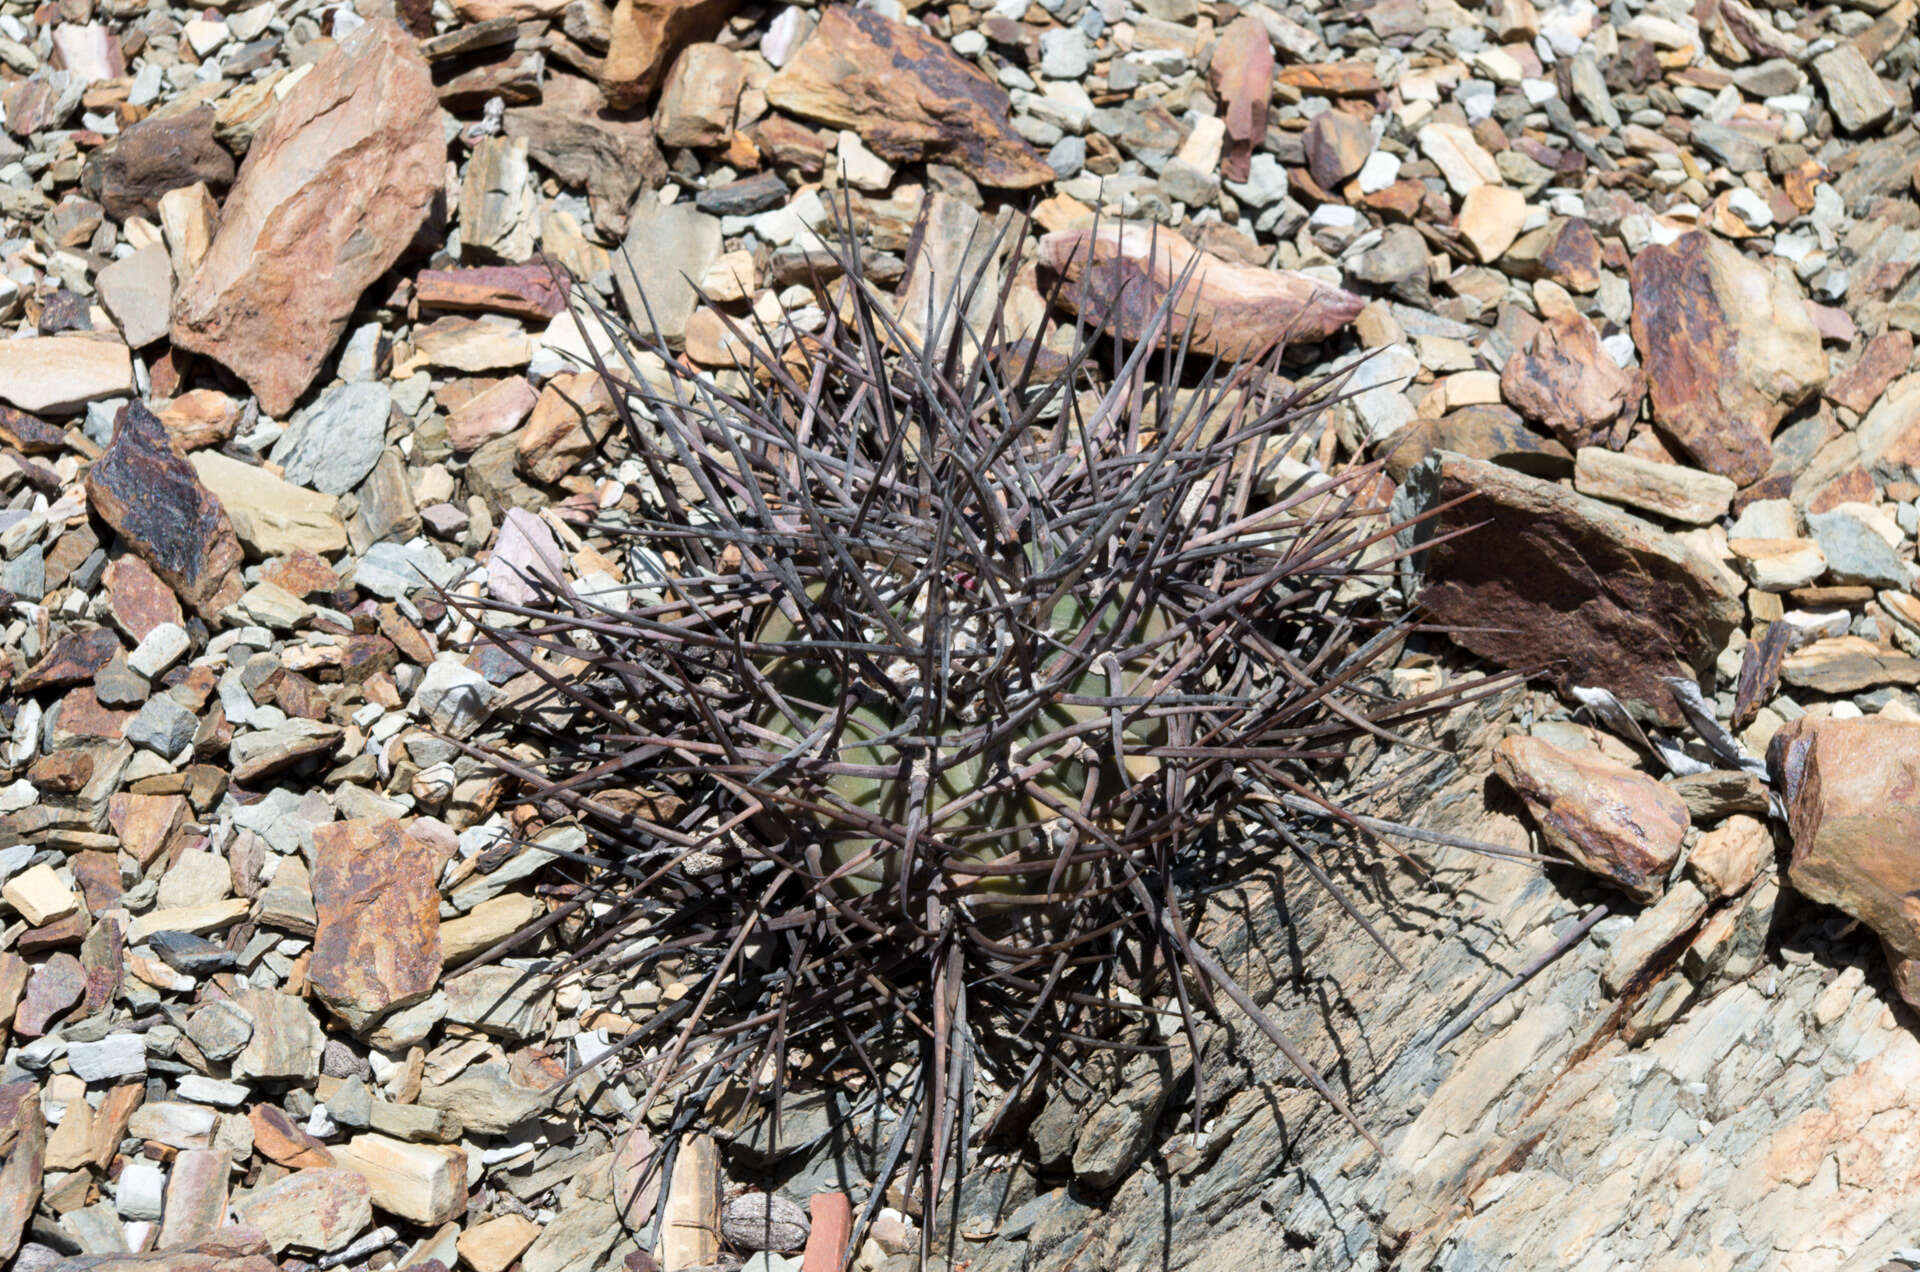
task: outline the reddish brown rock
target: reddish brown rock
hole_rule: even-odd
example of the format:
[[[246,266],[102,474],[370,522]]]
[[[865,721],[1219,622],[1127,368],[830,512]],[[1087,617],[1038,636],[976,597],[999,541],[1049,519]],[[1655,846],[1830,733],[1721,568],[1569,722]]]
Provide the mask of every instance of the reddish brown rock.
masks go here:
[[[28,779],[39,793],[73,794],[81,790],[93,776],[94,758],[86,751],[68,750],[41,757],[28,768]]]
[[[1920,839],[1920,724],[1877,717],[1838,720],[1807,717],[1788,723],[1770,743],[1769,762],[1777,785],[1787,802],[1792,845],[1788,881],[1799,893],[1852,915],[1876,933],[1895,962],[1920,958],[1920,857],[1913,848]]]
[[[784,115],[774,114],[757,122],[744,132],[758,149],[765,162],[779,169],[791,169],[806,177],[820,176],[832,139]],[[776,173],[765,173],[770,184],[777,183],[782,187],[774,202],[785,201],[784,184]]]
[[[1906,372],[1912,360],[1914,341],[1912,332],[1896,329],[1884,333],[1868,342],[1855,362],[1827,385],[1824,394],[1828,400],[1862,415],[1870,410],[1893,381]]]
[[[1357,59],[1341,62],[1304,64],[1285,67],[1278,72],[1277,82],[1308,94],[1335,96],[1368,96],[1380,92],[1382,86],[1373,63]]]
[[[814,1193],[809,1200],[810,1229],[803,1257],[803,1272],[832,1272],[843,1264],[845,1251],[852,1238],[853,1217],[851,1203],[846,1194],[836,1191]]]
[[[642,1227],[649,1222],[656,1208],[661,1178],[654,1141],[644,1126],[636,1124],[628,1129],[617,1142],[609,1171],[613,1187],[613,1201],[623,1220],[631,1228]]]
[[[168,1178],[163,1219],[157,1242],[161,1248],[173,1249],[208,1238],[222,1225],[228,1207],[230,1162],[229,1154],[223,1149],[190,1149],[180,1153],[173,1161]]]
[[[74,854],[69,860],[76,882],[81,889],[86,907],[90,913],[98,913],[119,905],[123,890],[117,857],[111,852],[87,851]]]
[[[69,738],[93,738],[118,739],[122,737],[126,725],[134,716],[133,710],[117,710],[101,705],[91,685],[71,690],[62,700],[57,725],[57,732]]]
[[[179,794],[141,794],[130,791],[118,791],[109,800],[108,821],[122,848],[144,867],[157,858],[184,824],[191,810],[186,797]]]
[[[201,104],[190,109],[154,115],[127,126],[114,141],[90,154],[82,174],[83,187],[116,221],[135,216],[157,219],[159,198],[170,191],[203,183],[214,192],[224,192],[235,177],[235,159],[214,139],[215,110]]]
[[[1771,460],[1770,436],[1788,411],[1822,387],[1826,379],[1826,362],[1818,331],[1791,273],[1775,273],[1709,233],[1694,231],[1668,245],[1646,247],[1633,262],[1630,279],[1633,300],[1632,333],[1646,371],[1654,421],[1694,464],[1745,485],[1765,476]]]
[[[651,97],[677,53],[690,44],[714,38],[738,4],[736,0],[617,0],[611,19],[611,36],[600,80],[610,104],[618,108],[636,107]]]
[[[122,650],[121,641],[111,628],[95,627],[63,636],[19,678],[14,687],[17,692],[30,693],[49,688],[64,688],[86,683]]]
[[[540,257],[520,264],[420,271],[415,280],[415,298],[422,309],[461,312],[493,312],[538,322],[551,318],[566,307],[570,286],[569,277]]]
[[[1293,271],[1244,268],[1204,256],[1174,304],[1169,331],[1160,332],[1160,339],[1186,340],[1190,329],[1193,354],[1235,360],[1258,357],[1279,344],[1321,340],[1352,322],[1363,306],[1361,298]],[[1141,339],[1169,291],[1175,287],[1197,252],[1184,239],[1164,229],[1136,223],[1048,233],[1038,244],[1037,259],[1044,276],[1065,278],[1060,299],[1072,310],[1116,324],[1129,342]]]
[[[488,441],[511,432],[525,420],[538,399],[538,393],[523,376],[509,376],[470,398],[449,414],[446,426],[449,443],[457,454],[471,453]]]
[[[4,1164],[0,1166],[0,1265],[8,1265],[19,1250],[26,1226],[41,1196],[46,1144],[45,1125],[37,1085],[30,1081],[19,1081],[0,1086],[0,1154],[4,1154]]]
[[[119,990],[124,969],[125,943],[120,921],[116,918],[102,917],[93,924],[83,943],[80,959],[86,978],[85,993],[73,1019],[83,1020],[102,1009]]]
[[[243,403],[224,393],[211,389],[195,389],[181,394],[162,406],[157,415],[177,449],[182,452],[224,445],[232,436],[244,412]]]
[[[334,1165],[334,1158],[322,1142],[304,1130],[277,1106],[261,1103],[248,1110],[248,1120],[252,1128],[256,1150],[270,1161],[295,1169],[324,1168]]]
[[[1587,294],[1597,291],[1605,262],[1599,240],[1587,220],[1575,217],[1559,221],[1550,230],[1538,263],[1540,274],[1576,293]]]
[[[1509,359],[1501,375],[1502,397],[1521,414],[1540,423],[1571,451],[1588,446],[1619,447],[1624,444],[1646,390],[1640,372],[1619,366],[1601,346],[1599,336],[1590,319],[1570,309],[1542,323],[1531,341]]]
[[[1303,138],[1310,176],[1322,190],[1332,192],[1360,170],[1373,148],[1372,128],[1361,117],[1336,109],[1323,111],[1311,121]]]
[[[115,627],[136,644],[155,628],[165,624],[184,625],[185,618],[177,597],[143,560],[133,555],[124,555],[112,564],[107,580],[108,592],[108,615]]]
[[[1011,129],[1009,95],[996,82],[926,31],[896,23],[867,10],[836,6],[826,9],[815,32],[765,88],[769,104],[800,117],[856,131],[873,152],[892,163],[936,161],[953,164],[984,186],[1023,190],[1052,181],[1055,175],[1043,156]]]
[[[51,455],[60,453],[67,446],[65,430],[34,415],[9,405],[0,405],[0,444],[16,449],[27,455]]]
[[[1742,608],[1722,572],[1688,545],[1644,521],[1555,484],[1478,460],[1444,456],[1433,470],[1413,474],[1426,508],[1462,501],[1428,523],[1435,538],[1472,527],[1427,551],[1419,602],[1456,642],[1502,666],[1536,670],[1564,693],[1575,685],[1606,687],[1637,713],[1675,725],[1682,720],[1662,677],[1696,677],[1711,663],[1742,616]]]
[[[371,1193],[366,1179],[354,1171],[336,1166],[302,1170],[248,1194],[234,1204],[235,1216],[265,1233],[276,1251],[293,1247],[304,1250],[329,1251],[343,1248],[372,1222]]]
[[[15,1015],[14,1030],[22,1038],[36,1038],[45,1034],[54,1019],[80,1002],[87,988],[87,973],[79,959],[63,952],[51,955],[45,962],[34,968],[28,981],[24,997]]]
[[[1503,739],[1495,749],[1495,772],[1522,797],[1547,843],[1590,873],[1609,880],[1643,903],[1655,900],[1664,888],[1666,875],[1676,861],[1689,823],[1688,809],[1680,797],[1653,779],[1593,752],[1568,751],[1535,737],[1516,736]]]
[[[1209,68],[1209,81],[1223,108],[1229,146],[1222,161],[1221,176],[1228,181],[1245,181],[1249,174],[1251,153],[1264,141],[1274,68],[1272,44],[1264,26],[1257,18],[1242,16],[1228,24],[1217,39]]]
[[[426,834],[410,834],[398,820],[369,818],[331,824],[315,830],[313,893],[318,919],[309,978],[315,996],[350,1027],[359,1030],[392,1008],[419,1002],[434,990],[441,966],[437,877],[444,858]]]
[[[266,563],[261,567],[260,576],[263,581],[272,583],[297,597],[305,598],[338,590],[340,586],[339,574],[323,559],[304,549],[297,549],[287,555]]]
[[[445,148],[431,76],[411,37],[391,20],[378,18],[338,43],[287,96],[255,138],[223,211],[220,228],[201,264],[176,297],[172,332],[175,345],[213,357],[248,382],[268,415],[282,416],[293,406],[336,344],[362,292],[394,263],[426,220],[434,198],[444,193]]]
[[[172,588],[182,601],[209,619],[239,598],[243,586],[238,571],[242,556],[238,539],[221,503],[200,483],[192,467],[172,449],[160,421],[136,400],[118,411],[113,438],[100,458],[88,469],[85,486],[90,507]]]

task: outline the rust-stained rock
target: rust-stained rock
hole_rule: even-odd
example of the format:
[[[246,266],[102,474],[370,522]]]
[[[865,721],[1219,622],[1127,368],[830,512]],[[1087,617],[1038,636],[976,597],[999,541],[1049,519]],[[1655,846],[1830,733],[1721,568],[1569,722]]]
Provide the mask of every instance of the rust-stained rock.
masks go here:
[[[1771,459],[1770,437],[1786,413],[1822,387],[1828,375],[1821,340],[1801,291],[1788,272],[1773,272],[1711,234],[1695,231],[1668,245],[1646,247],[1634,260],[1631,271],[1632,333],[1646,371],[1654,421],[1695,464],[1746,485],[1766,475]]]
[[[1373,148],[1372,130],[1365,118],[1336,109],[1324,111],[1312,119],[1303,138],[1309,172],[1315,184],[1325,191],[1336,190],[1362,167]]]
[[[892,163],[936,161],[954,164],[984,186],[1023,190],[1052,181],[1055,174],[1042,155],[1011,129],[1007,91],[928,32],[891,21],[869,10],[838,6],[826,9],[814,34],[766,86],[768,103],[800,117],[856,131],[872,151]]]
[[[89,505],[174,590],[183,602],[210,619],[238,598],[243,588],[238,572],[242,554],[236,534],[219,500],[201,484],[191,465],[174,451],[158,418],[137,400],[119,409],[112,438],[103,455],[88,469],[85,484]]]
[[[1273,47],[1264,25],[1256,18],[1244,15],[1228,24],[1217,39],[1209,68],[1209,80],[1216,98],[1223,104],[1228,145],[1220,172],[1225,181],[1245,182],[1249,176],[1251,153],[1264,141],[1274,69]]]
[[[527,422],[516,438],[517,466],[532,480],[552,484],[573,470],[618,423],[613,402],[603,379],[593,371],[558,373],[546,382]]]
[[[689,45],[715,37],[737,5],[737,0],[618,0],[611,16],[611,36],[600,80],[610,104],[617,108],[635,107],[650,99],[678,52]]]
[[[1914,848],[1920,841],[1920,723],[1874,717],[1843,719],[1805,717],[1788,723],[1769,744],[1769,761],[1777,786],[1786,799],[1792,844],[1788,881],[1801,894],[1850,914],[1875,932],[1895,961],[1920,959],[1920,855]]]
[[[38,1086],[28,1079],[0,1086],[0,1154],[4,1154],[4,1164],[0,1164],[0,1264],[8,1264],[18,1251],[29,1219],[40,1199],[45,1156],[46,1134]]]
[[[738,54],[720,44],[698,43],[689,45],[675,60],[664,84],[656,114],[656,130],[661,143],[675,148],[723,146],[732,135],[736,107],[748,80],[748,65]]]
[[[444,858],[430,837],[412,834],[396,819],[368,818],[329,824],[314,831],[313,895],[319,918],[309,976],[314,995],[352,1029],[362,1029],[390,1009],[424,1000],[437,983],[441,962],[436,879]]]
[[[341,41],[290,91],[255,138],[223,209],[220,227],[202,263],[176,296],[172,333],[175,345],[214,358],[245,380],[268,415],[282,416],[296,403],[334,347],[363,291],[393,264],[426,220],[434,200],[445,193],[445,147],[432,80],[414,40],[390,19],[376,19]]]
[[[1525,349],[1514,352],[1500,375],[1502,395],[1521,414],[1540,423],[1570,451],[1593,445],[1617,449],[1624,444],[1647,388],[1641,372],[1619,366],[1604,349],[1592,321],[1571,308],[1543,322]]]
[[[1573,455],[1559,443],[1528,428],[1516,412],[1500,405],[1466,406],[1434,420],[1419,420],[1387,438],[1379,456],[1392,480],[1401,481],[1411,469],[1435,450],[1450,451],[1500,464],[1537,477],[1554,478],[1572,475]]]
[[[1611,881],[1641,902],[1653,901],[1660,894],[1689,825],[1688,809],[1679,796],[1652,778],[1604,757],[1598,752],[1567,751],[1535,736],[1512,736],[1501,741],[1495,752],[1495,772],[1523,798],[1549,846],[1570,858],[1584,870]]]
[[[1408,478],[1421,508],[1465,500],[1427,523],[1435,538],[1474,526],[1471,533],[1442,542],[1425,553],[1425,581],[1417,598],[1436,623],[1450,627],[1452,640],[1502,666],[1535,669],[1564,692],[1575,686],[1599,686],[1614,692],[1633,712],[1675,725],[1682,720],[1662,677],[1695,677],[1709,666],[1742,616],[1742,608],[1722,571],[1686,543],[1635,517],[1557,485],[1482,461],[1445,455]]]
[[[256,1104],[248,1113],[256,1150],[270,1161],[299,1170],[332,1166],[335,1160],[322,1141],[305,1131],[276,1105]]]
[[[108,618],[136,645],[157,627],[169,623],[183,626],[185,618],[175,594],[138,555],[126,555],[114,562],[107,575],[108,593]]]
[[[530,321],[551,319],[566,307],[571,285],[568,276],[540,257],[520,264],[422,270],[415,278],[415,296],[422,309],[462,312],[500,313]]]
[[[1851,366],[1825,386],[1824,397],[1863,416],[1873,408],[1889,385],[1907,370],[1912,361],[1914,342],[1913,334],[1904,330],[1892,330],[1875,337],[1869,341]]]
[[[1363,307],[1363,299],[1293,271],[1244,268],[1198,252],[1181,237],[1163,228],[1130,223],[1048,234],[1037,244],[1037,262],[1044,275],[1066,278],[1060,299],[1073,311],[1102,318],[1130,341],[1139,339],[1197,254],[1200,258],[1185,288],[1175,300],[1168,330],[1161,339],[1183,340],[1191,327],[1191,350],[1194,355],[1235,360],[1260,356],[1278,344],[1321,341],[1353,321]]]
[[[114,655],[122,651],[122,644],[111,628],[95,627],[61,636],[14,684],[14,692],[30,693],[49,688],[65,688],[85,683],[110,662]]]

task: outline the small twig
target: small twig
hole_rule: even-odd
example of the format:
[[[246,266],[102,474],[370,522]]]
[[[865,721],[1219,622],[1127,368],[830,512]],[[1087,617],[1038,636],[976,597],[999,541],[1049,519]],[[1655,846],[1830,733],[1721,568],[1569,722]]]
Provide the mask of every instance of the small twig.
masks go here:
[[[1609,913],[1608,907],[1604,904],[1595,907],[1548,950],[1527,964],[1493,991],[1490,995],[1444,1031],[1433,1044],[1436,1052],[1462,1032],[1505,997],[1578,943],[1590,929]]]

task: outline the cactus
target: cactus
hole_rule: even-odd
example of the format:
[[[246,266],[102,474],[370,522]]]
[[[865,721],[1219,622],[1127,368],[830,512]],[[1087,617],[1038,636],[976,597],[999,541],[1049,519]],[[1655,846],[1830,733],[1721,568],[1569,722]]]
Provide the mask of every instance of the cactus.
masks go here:
[[[1248,1014],[1346,1117],[1357,1118],[1192,934],[1200,895],[1242,822],[1305,854],[1299,826],[1357,825],[1321,787],[1346,742],[1459,704],[1459,690],[1395,702],[1378,676],[1414,623],[1389,604],[1396,552],[1379,470],[1362,464],[1329,476],[1305,462],[1338,384],[1290,385],[1277,350],[1257,364],[1195,366],[1166,300],[1121,341],[1081,319],[1064,354],[1002,332],[1006,296],[983,332],[942,314],[917,329],[950,332],[936,349],[915,343],[843,238],[836,279],[819,284],[827,326],[815,334],[729,324],[754,361],[745,372],[715,378],[683,367],[644,328],[595,311],[617,353],[598,363],[632,455],[645,467],[638,511],[601,521],[648,586],[613,604],[540,581],[542,603],[523,607],[453,597],[489,639],[541,674],[543,702],[524,704],[523,749],[489,752],[547,816],[583,822],[595,847],[571,867],[581,891],[557,918],[586,919],[569,959],[630,975],[675,957],[695,988],[684,1010],[661,1013],[629,1037],[621,1059],[648,1082],[643,1110],[674,1094],[682,1127],[763,1096],[844,1077],[902,1114],[887,1171],[908,1173],[928,1211],[971,1147],[976,1086],[1024,1090],[1161,1005],[1119,992],[1123,966],[1167,966],[1183,1019],[1224,995]],[[950,288],[949,310],[966,312],[984,277]]]

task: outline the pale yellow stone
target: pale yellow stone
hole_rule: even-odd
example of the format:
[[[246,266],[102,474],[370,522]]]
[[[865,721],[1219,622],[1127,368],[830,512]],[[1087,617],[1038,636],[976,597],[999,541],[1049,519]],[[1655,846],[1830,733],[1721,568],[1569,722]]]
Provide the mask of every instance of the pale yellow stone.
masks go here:
[[[509,1214],[485,1221],[462,1232],[457,1241],[458,1253],[461,1261],[476,1272],[504,1272],[530,1246],[541,1230],[539,1225],[522,1216]]]
[[[386,1213],[427,1226],[439,1226],[464,1212],[466,1201],[466,1156],[460,1149],[409,1143],[376,1134],[356,1135],[348,1144],[329,1148],[338,1163],[359,1172],[369,1183],[373,1204]]]
[[[730,303],[752,296],[757,284],[757,274],[752,253],[747,251],[734,251],[721,254],[708,269],[700,281],[700,287],[710,299],[718,303]]]
[[[0,888],[0,895],[29,925],[37,927],[70,915],[78,909],[79,899],[71,887],[63,881],[50,865],[42,863],[16,876]]]

